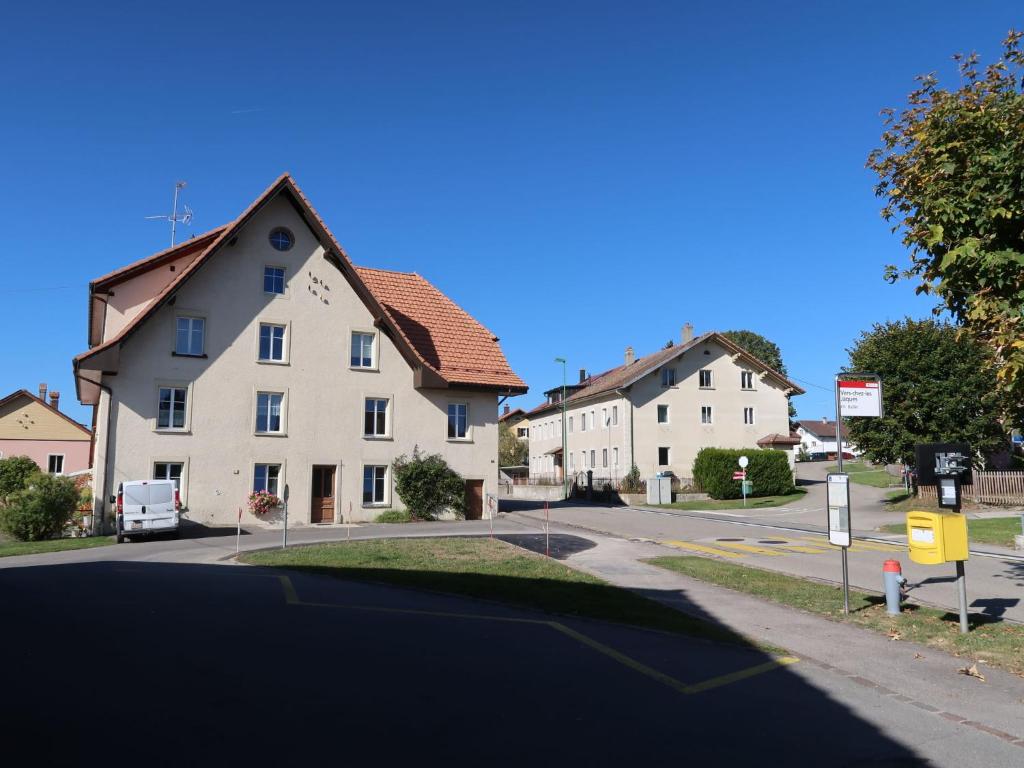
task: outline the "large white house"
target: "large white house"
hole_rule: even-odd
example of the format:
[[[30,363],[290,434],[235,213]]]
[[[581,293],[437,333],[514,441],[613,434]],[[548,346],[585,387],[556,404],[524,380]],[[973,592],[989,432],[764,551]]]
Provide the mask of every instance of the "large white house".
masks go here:
[[[801,449],[813,458],[826,458],[834,459],[837,453],[836,442],[836,421],[823,418],[819,420],[801,420],[797,421],[796,435],[800,438],[800,445],[797,451]],[[846,425],[842,424],[842,450],[858,456],[860,452],[849,443]],[[824,454],[819,457],[815,454]]]
[[[281,177],[233,222],[99,278],[90,284],[89,350],[73,360],[79,401],[95,407],[94,500],[97,516],[110,515],[109,499],[121,481],[165,477],[177,481],[187,518],[201,523],[232,523],[251,491],[265,489],[280,496],[289,489],[289,519],[298,523],[329,523],[372,519],[382,508],[401,507],[390,468],[395,457],[415,450],[440,454],[466,479],[469,516],[480,516],[485,491],[497,483],[498,398],[527,391],[525,384],[511,370],[494,335],[419,275],[355,267],[288,174]]]
[[[563,460],[562,386],[546,391],[547,402],[529,412],[530,470],[533,481],[562,482],[563,468],[573,476],[591,469],[595,477],[617,481],[635,464],[644,479],[658,472],[670,472],[680,478],[691,478],[693,461],[702,447],[743,448],[775,448],[787,451],[793,461],[792,448],[799,441],[789,435],[788,397],[805,391],[719,333],[710,332],[693,339],[690,325],[684,327],[681,343],[638,359],[631,348],[627,348],[623,365],[595,376],[581,369],[579,381],[565,388],[565,456]]]

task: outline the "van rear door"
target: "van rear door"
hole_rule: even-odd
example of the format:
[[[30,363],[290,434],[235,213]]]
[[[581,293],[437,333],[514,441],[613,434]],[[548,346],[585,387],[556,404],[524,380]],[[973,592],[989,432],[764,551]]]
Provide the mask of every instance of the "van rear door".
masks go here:
[[[175,505],[173,480],[153,480],[151,481],[131,481],[123,483],[123,527],[125,532],[129,534],[133,531],[148,531],[154,529],[163,529],[176,528],[178,523],[178,515]]]

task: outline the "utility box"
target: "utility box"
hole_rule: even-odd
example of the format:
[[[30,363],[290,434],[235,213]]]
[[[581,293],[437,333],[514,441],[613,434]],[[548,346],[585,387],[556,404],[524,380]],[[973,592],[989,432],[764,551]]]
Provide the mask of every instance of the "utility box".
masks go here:
[[[672,477],[659,474],[648,479],[647,484],[647,504],[670,504],[672,501]]]
[[[939,564],[949,562],[964,561],[968,560],[968,539],[966,519],[963,515],[958,513],[910,511],[906,518],[909,555],[912,561],[922,564]]]

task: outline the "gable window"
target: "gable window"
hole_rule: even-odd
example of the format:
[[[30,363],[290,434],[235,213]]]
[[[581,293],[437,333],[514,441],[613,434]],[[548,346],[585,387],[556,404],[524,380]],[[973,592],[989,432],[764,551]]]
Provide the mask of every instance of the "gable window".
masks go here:
[[[385,437],[387,434],[387,413],[388,399],[368,398],[365,401],[364,430],[364,436],[371,437]]]
[[[670,451],[669,447],[658,447],[658,466],[665,466],[669,465],[670,461]]]
[[[264,280],[263,284],[265,293],[276,294],[285,294],[284,281],[285,269],[281,267],[265,266],[264,273]]]
[[[181,479],[183,467],[183,463],[179,462],[155,462],[153,472],[153,479],[162,480],[173,480],[175,489],[180,491]]]
[[[47,471],[51,474],[63,474],[64,454],[48,454],[48,467]]]
[[[157,421],[157,429],[184,430],[186,422],[186,409],[187,389],[183,387],[159,387],[159,399]]]
[[[448,427],[447,429],[448,439],[468,439],[468,404],[462,403],[448,403]]]
[[[712,371],[709,369],[699,369],[699,388],[712,388],[713,382]]]
[[[176,320],[175,354],[189,356],[201,356],[204,352],[205,319],[200,317],[178,316]]]
[[[517,430],[517,436],[520,438],[528,438],[529,434],[529,429],[525,427],[518,427]]]
[[[669,405],[657,405],[657,422],[662,424],[669,423]]]
[[[278,251],[284,252],[290,250],[294,244],[294,237],[290,230],[283,227],[279,227],[272,230],[269,236],[269,240],[272,246]]]
[[[618,425],[618,405],[612,407],[612,413],[611,422],[614,427]]]
[[[749,390],[754,388],[753,379],[753,372],[744,370],[745,371],[741,371],[741,388]]]
[[[265,491],[276,496],[280,496],[279,491],[281,464],[256,464],[254,468],[253,492]]]
[[[662,387],[670,387],[675,385],[676,381],[675,373],[676,373],[674,368],[662,368]]]
[[[712,406],[701,406],[701,424],[712,424]]]
[[[266,362],[284,362],[285,336],[286,326],[277,324],[259,323],[259,341],[258,360]]]
[[[356,368],[374,368],[374,334],[362,332],[353,332],[351,336],[351,367]]]
[[[385,490],[386,492],[386,479],[387,465],[381,466],[368,465],[364,466],[363,483],[363,503],[373,505],[386,503]]]
[[[283,393],[257,392],[256,422],[256,433],[283,433],[282,409],[283,399]]]
[[[754,418],[754,407],[745,407],[743,412],[744,416],[744,425],[752,425],[755,423]]]

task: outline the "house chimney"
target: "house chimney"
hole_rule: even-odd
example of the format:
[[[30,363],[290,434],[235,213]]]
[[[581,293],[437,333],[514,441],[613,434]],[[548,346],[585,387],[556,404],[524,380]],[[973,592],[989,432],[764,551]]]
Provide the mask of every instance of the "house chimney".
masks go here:
[[[505,415],[509,414],[510,410],[510,405],[505,403],[504,408],[503,415]]]
[[[38,390],[38,396],[40,400],[46,401],[47,387],[47,383],[40,383]]]
[[[632,364],[635,360],[635,355],[634,350],[632,346],[627,346],[625,353],[625,365],[628,366]]]
[[[682,343],[685,344],[690,342],[693,340],[693,336],[694,330],[693,325],[689,322],[688,322],[682,326]]]
[[[579,383],[583,383],[587,377],[586,374],[586,369],[580,367],[579,372]]]
[[[59,410],[59,401],[60,395],[59,391],[49,391],[50,406],[55,410]]]

